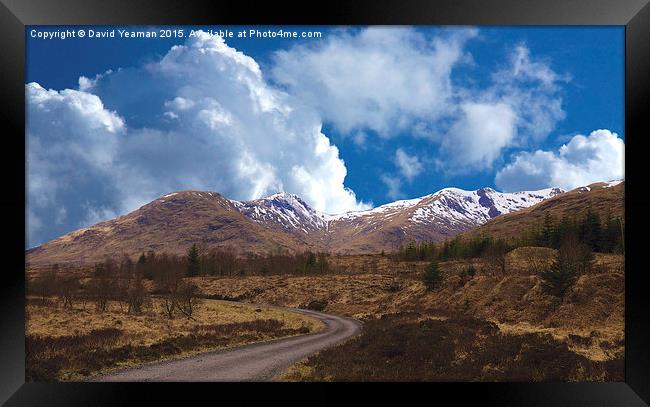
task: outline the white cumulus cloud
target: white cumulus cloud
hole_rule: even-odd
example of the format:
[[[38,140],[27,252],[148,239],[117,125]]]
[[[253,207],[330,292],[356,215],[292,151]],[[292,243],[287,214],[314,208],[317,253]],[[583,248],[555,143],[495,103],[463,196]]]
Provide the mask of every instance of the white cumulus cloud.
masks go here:
[[[38,244],[76,228],[129,211],[163,194],[180,189],[213,190],[233,199],[252,199],[280,191],[298,194],[317,210],[333,213],[369,208],[344,184],[347,171],[337,149],[321,131],[321,120],[317,111],[265,82],[257,61],[228,46],[220,37],[203,34],[171,49],[162,59],[142,66],[109,71],[92,80],[80,79],[80,90],[46,90],[34,83],[26,86],[27,99],[29,213],[34,225],[29,234],[30,245]],[[58,213],[65,213],[65,221],[55,229],[51,224]]]
[[[617,134],[605,129],[592,131],[589,136],[579,135],[574,136],[568,143],[560,147],[557,152],[539,150],[532,152],[523,152],[515,155],[512,161],[497,173],[495,181],[496,185],[504,191],[531,190],[552,187],[560,187],[566,189],[570,189],[596,182],[620,179],[624,178],[624,141]]]
[[[548,61],[537,60],[532,57],[530,51],[523,43],[514,48],[509,57],[508,65],[496,71],[492,76],[494,84],[486,93],[490,97],[497,99],[512,106],[517,115],[517,125],[523,138],[519,144],[523,144],[528,140],[537,141],[545,139],[559,121],[565,118],[565,113],[562,107],[561,84],[568,82],[571,78],[565,74],[559,74],[552,69]]]
[[[359,133],[365,131],[386,138],[401,134],[428,139],[441,147],[437,158],[431,159],[442,163],[446,172],[455,173],[489,169],[507,148],[522,148],[545,139],[565,116],[562,104],[561,85],[570,78],[554,71],[548,61],[535,58],[525,44],[516,45],[483,86],[472,86],[459,78],[453,78],[454,68],[472,65],[473,59],[465,45],[478,35],[478,30],[471,28],[438,31],[434,36],[410,27],[372,28],[358,30],[342,30],[328,35],[323,41],[276,52],[273,61],[272,78],[306,103],[317,109],[325,121],[356,140]]]
[[[28,238],[30,242],[39,241],[40,236],[53,237],[64,233],[73,228],[82,226],[88,211],[103,212],[117,209],[112,197],[116,192],[115,187],[110,180],[119,145],[127,130],[123,119],[116,113],[107,109],[97,96],[81,91],[67,89],[62,91],[47,90],[35,83],[30,83],[26,86],[27,116],[27,140]]]
[[[463,43],[478,34],[476,29],[462,29],[449,32],[447,36],[430,39],[412,28],[378,28],[374,27],[355,32],[344,31],[328,35],[324,41],[311,45],[302,45],[276,52],[271,76],[300,99],[317,108],[325,120],[332,123],[343,133],[350,133],[354,130],[370,129],[387,138],[401,130],[410,129],[418,119],[436,120],[446,113],[448,100],[454,95],[450,75],[454,66],[464,61]]]
[[[516,136],[516,124],[517,116],[510,105],[503,103],[472,103],[468,102],[461,105],[462,114],[453,125],[442,143],[442,148],[447,156],[446,161],[460,167],[467,164],[477,168],[489,168],[496,159],[500,156],[502,149],[512,144]]]

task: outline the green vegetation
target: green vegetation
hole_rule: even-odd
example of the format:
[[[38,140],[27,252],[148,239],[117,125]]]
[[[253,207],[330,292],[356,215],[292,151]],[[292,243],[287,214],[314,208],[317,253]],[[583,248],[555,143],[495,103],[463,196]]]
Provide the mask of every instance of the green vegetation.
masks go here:
[[[556,257],[549,268],[541,271],[539,275],[542,280],[542,285],[545,292],[561,299],[581,274],[585,273],[591,269],[593,262],[593,254],[590,248],[587,244],[578,241],[575,237],[568,236],[561,244],[557,252]]]
[[[199,252],[196,244],[193,244],[188,252],[187,259],[187,277],[193,277],[198,276],[200,268]]]
[[[238,256],[231,249],[216,249],[208,250],[192,244],[187,255],[183,257],[150,251],[141,255],[136,265],[138,269],[146,279],[155,280],[157,275],[172,270],[187,277],[204,276],[267,275],[285,274],[304,275],[322,274],[328,272],[330,268],[326,253],[316,253],[309,251],[293,254],[279,252],[263,256],[251,254],[246,256]]]
[[[473,278],[476,274],[477,270],[474,266],[470,264],[461,271],[460,276],[461,281],[463,285]]]
[[[442,279],[442,275],[437,262],[434,260],[430,262],[430,263],[425,270],[423,276],[423,281],[428,290],[433,290],[441,283]]]

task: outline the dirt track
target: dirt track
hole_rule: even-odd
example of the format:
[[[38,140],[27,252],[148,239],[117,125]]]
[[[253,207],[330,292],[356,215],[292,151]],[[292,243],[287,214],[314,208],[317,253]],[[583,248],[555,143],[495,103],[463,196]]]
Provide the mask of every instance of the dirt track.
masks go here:
[[[325,348],[341,342],[359,332],[361,324],[355,320],[308,310],[296,309],[288,309],[291,311],[306,314],[319,319],[325,324],[325,328],[317,333],[249,345],[227,350],[202,354],[184,359],[144,365],[139,367],[96,377],[92,381],[107,381],[120,382],[145,381],[268,381],[297,361]]]

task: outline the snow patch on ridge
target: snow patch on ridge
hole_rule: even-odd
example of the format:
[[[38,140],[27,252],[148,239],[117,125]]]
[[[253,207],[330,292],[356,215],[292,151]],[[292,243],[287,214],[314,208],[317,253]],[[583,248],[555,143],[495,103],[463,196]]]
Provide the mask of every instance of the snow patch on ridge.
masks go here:
[[[616,186],[623,182],[622,178],[621,180],[615,180],[606,182],[604,188],[607,188]]]
[[[344,219],[348,219],[348,220],[363,216],[378,214],[384,214],[387,216],[391,216],[395,214],[395,210],[400,210],[409,208],[417,205],[424,199],[431,195],[424,196],[424,197],[406,200],[400,200],[380,206],[379,207],[363,211],[354,211],[341,214],[331,215],[324,215],[324,219],[328,221],[332,221]]]
[[[436,199],[432,202],[417,208],[410,218],[410,222],[422,224],[443,220],[463,223],[482,224],[497,216],[519,210],[533,205],[544,200],[565,192],[558,188],[551,188],[535,191],[527,191],[511,193],[501,193],[489,188],[484,188],[474,191],[467,191],[456,188],[445,188],[432,196]]]
[[[316,230],[326,228],[328,223],[325,220],[325,215],[318,212],[307,205],[301,198],[294,194],[284,193],[278,193],[267,197],[255,200],[239,202],[233,201],[238,210],[248,217],[260,223],[270,222],[285,228],[293,228],[297,230],[301,230],[307,234],[311,230]]]

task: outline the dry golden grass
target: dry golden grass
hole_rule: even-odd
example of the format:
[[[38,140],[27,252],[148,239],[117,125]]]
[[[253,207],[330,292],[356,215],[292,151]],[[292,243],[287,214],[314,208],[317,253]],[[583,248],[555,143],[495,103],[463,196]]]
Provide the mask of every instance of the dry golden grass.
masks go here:
[[[379,314],[383,312],[391,312],[391,302],[395,293],[405,285],[418,283],[414,280],[409,281],[389,275],[375,274],[358,274],[353,276],[343,275],[329,275],[302,277],[290,276],[256,276],[232,278],[219,278],[203,277],[192,279],[205,295],[257,303],[306,308],[311,301],[319,301],[327,303],[327,312],[336,313],[361,318],[367,314]]]
[[[28,303],[26,311],[26,336],[51,341],[57,338],[93,336],[97,332],[111,328],[119,330],[119,335],[111,341],[103,343],[97,350],[104,352],[112,358],[106,367],[100,362],[92,361],[88,366],[83,355],[70,363],[58,361],[54,373],[43,372],[41,365],[48,362],[48,354],[32,355],[38,358],[27,367],[34,380],[81,380],[90,375],[138,365],[145,361],[149,362],[189,356],[202,352],[216,350],[303,333],[318,331],[324,327],[321,321],[312,317],[269,307],[230,303],[213,300],[203,300],[192,319],[180,316],[169,319],[161,313],[159,299],[154,299],[151,306],[140,315],[127,314],[117,303],[111,303],[108,311],[98,313],[93,304],[77,304],[73,310],[60,307],[35,305],[39,300],[34,299]],[[194,339],[203,326],[211,331],[220,326],[235,326],[232,330],[225,329],[229,336],[217,335],[214,342],[200,338]],[[278,329],[258,331],[255,324],[245,325],[260,321],[278,321]],[[62,349],[59,354],[75,354],[75,349]]]
[[[117,328],[123,331],[124,338],[140,345],[149,345],[167,337],[189,334],[190,330],[198,325],[223,324],[254,321],[260,319],[275,319],[281,321],[288,328],[298,328],[305,326],[314,331],[321,329],[323,325],[319,320],[305,315],[267,307],[260,307],[244,304],[235,304],[214,300],[203,300],[192,319],[178,316],[170,320],[162,314],[159,299],[153,299],[153,304],[148,310],[140,315],[129,314],[116,303],[111,303],[107,312],[98,312],[92,303],[75,305],[73,310],[57,307],[46,307],[29,304],[26,311],[26,334],[31,335],[38,335],[55,337],[76,334],[86,334],[93,330],[105,328]]]
[[[598,330],[584,329],[575,328],[569,329],[565,327],[554,328],[531,324],[527,322],[518,322],[513,324],[501,323],[495,320],[490,321],[495,322],[499,328],[501,332],[512,335],[524,335],[530,333],[548,333],[556,340],[567,343],[569,350],[581,355],[592,361],[606,361],[616,358],[623,357],[624,351],[623,345],[624,341],[624,330],[608,327],[602,327]]]
[[[553,249],[538,247],[521,247],[507,254],[505,275],[486,266],[481,259],[473,259],[443,262],[439,264],[445,281],[433,291],[427,291],[421,280],[421,274],[428,262],[394,262],[387,256],[374,255],[336,256],[331,261],[333,273],[306,276],[284,275],[192,278],[203,294],[214,299],[229,299],[249,303],[306,308],[313,300],[326,304],[324,311],[369,320],[379,316],[407,312],[425,312],[428,318],[438,316],[443,321],[447,315],[463,315],[494,322],[503,333],[523,337],[529,334],[549,334],[556,340],[567,344],[569,350],[594,362],[619,360],[624,350],[624,258],[620,255],[596,253],[593,271],[580,277],[562,301],[544,293],[537,271],[551,262],[555,254]],[[304,325],[313,331],[320,323],[303,316],[265,307],[258,311],[246,305],[206,300],[194,321],[179,317],[168,321],[155,305],[141,316],[132,316],[122,312],[117,304],[112,304],[108,312],[98,313],[91,304],[69,311],[61,308],[50,310],[30,305],[28,309],[27,333],[51,336],[81,334],[104,328],[119,328],[123,333],[117,345],[127,343],[144,346],[190,333],[197,324],[223,324],[268,319],[282,320],[287,328],[298,329]],[[304,372],[292,370],[282,380],[298,380],[311,374],[299,366]],[[273,338],[267,333],[259,335],[245,335],[244,341],[258,341]],[[471,265],[477,270],[473,278],[462,274]],[[244,343],[235,338],[223,346],[231,346]],[[214,349],[203,345],[192,352]],[[123,367],[136,362],[125,361]],[[75,378],[72,372],[67,378]]]
[[[278,375],[273,379],[274,381],[291,382],[297,382],[306,381],[314,375],[314,371],[313,367],[309,366],[307,357],[291,366],[283,372]]]

